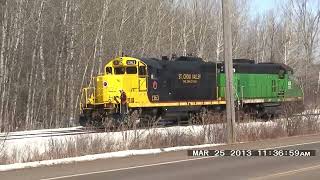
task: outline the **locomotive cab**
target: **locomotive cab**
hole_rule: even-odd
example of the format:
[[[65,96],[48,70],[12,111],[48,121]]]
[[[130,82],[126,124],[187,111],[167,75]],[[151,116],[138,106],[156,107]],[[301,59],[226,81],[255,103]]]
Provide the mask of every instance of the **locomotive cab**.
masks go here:
[[[145,63],[138,59],[130,57],[117,57],[106,64],[104,68],[104,73],[92,79],[92,84],[87,87],[83,89],[81,107],[80,107],[82,111],[87,111],[101,109],[107,110],[107,114],[112,112],[113,113],[119,111],[118,106],[121,102],[120,96],[123,91],[127,97],[126,101],[128,106],[138,106],[148,101],[145,97],[147,92],[147,67]]]

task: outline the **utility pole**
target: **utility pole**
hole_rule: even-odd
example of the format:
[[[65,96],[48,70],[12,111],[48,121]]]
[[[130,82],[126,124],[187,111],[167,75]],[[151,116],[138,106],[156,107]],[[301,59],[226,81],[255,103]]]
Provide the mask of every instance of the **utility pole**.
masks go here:
[[[319,71],[318,84],[317,90],[319,93],[320,87],[320,71]]]
[[[236,141],[235,136],[236,138],[235,131],[235,112],[234,103],[233,82],[233,70],[232,53],[231,20],[230,12],[231,4],[231,0],[221,0],[222,2],[223,27],[224,43],[224,59],[225,63],[226,85],[226,102],[227,124],[227,137],[228,143],[233,143]]]
[[[320,70],[319,73],[317,86],[317,96],[316,100],[317,100],[319,99],[320,95]],[[316,102],[317,102],[318,101],[316,101]]]

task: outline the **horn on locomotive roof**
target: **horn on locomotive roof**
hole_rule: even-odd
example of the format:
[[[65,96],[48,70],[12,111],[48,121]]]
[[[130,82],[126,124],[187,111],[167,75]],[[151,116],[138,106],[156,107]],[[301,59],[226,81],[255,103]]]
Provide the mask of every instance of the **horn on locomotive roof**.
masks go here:
[[[171,60],[175,60],[177,56],[175,55],[177,54],[172,54],[171,56]]]

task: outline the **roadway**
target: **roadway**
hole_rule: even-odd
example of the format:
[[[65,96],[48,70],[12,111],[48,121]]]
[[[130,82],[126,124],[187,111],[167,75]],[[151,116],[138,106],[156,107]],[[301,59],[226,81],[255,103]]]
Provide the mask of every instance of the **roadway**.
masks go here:
[[[161,180],[168,179],[187,180],[196,179],[200,180],[227,179],[277,180],[280,179],[289,180],[300,179],[316,180],[320,179],[320,135],[294,137],[244,143],[214,147],[208,149],[265,149],[270,148],[287,149],[316,150],[317,154],[313,157],[188,157],[186,151],[173,152],[151,155],[136,156],[121,158],[115,158],[77,163],[16,170],[4,172],[0,172],[1,179],[16,180],[22,179],[65,180],[104,180],[108,179],[135,180]]]

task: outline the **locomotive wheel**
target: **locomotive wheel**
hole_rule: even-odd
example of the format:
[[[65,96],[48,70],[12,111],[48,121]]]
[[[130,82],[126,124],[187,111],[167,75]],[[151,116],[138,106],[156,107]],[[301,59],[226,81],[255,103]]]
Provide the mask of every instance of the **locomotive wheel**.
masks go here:
[[[86,127],[90,127],[92,124],[93,119],[92,118],[92,111],[90,110],[86,110],[88,111],[84,111],[83,114],[82,113],[79,117],[79,122],[81,126]]]
[[[87,125],[87,117],[86,119],[85,115],[81,114],[79,117],[79,124],[84,127]]]
[[[274,118],[274,114],[268,113],[266,113],[262,115],[261,118],[264,122],[266,122],[270,121]]]
[[[189,119],[188,123],[191,125],[198,125],[202,124],[207,121],[208,116],[208,112],[207,108],[203,107],[196,113],[190,113],[189,115]]]
[[[127,116],[126,122],[129,127],[135,128],[137,125],[138,123],[139,125],[140,119],[139,120],[140,111],[137,109],[131,111],[129,116]]]
[[[102,123],[105,130],[105,131],[107,130],[111,130],[111,131],[116,129],[117,127],[118,126],[114,117],[111,116],[113,115],[107,115],[109,116],[105,116],[103,119]]]
[[[244,122],[248,121],[247,118],[246,113],[242,110],[237,110],[235,113],[235,118],[236,122]]]
[[[144,115],[140,117],[139,127],[146,128],[151,128],[156,126],[157,124],[157,122],[156,117],[148,114]]]
[[[189,114],[188,125],[193,125],[194,118],[196,118],[196,114],[191,112]]]
[[[90,123],[93,127],[100,128],[101,128],[103,124],[102,120],[103,122],[103,114],[102,114],[98,111],[94,111],[92,114],[92,121]]]

